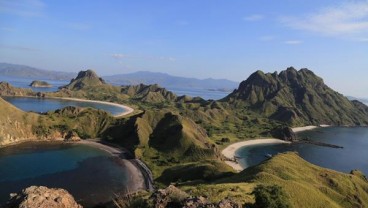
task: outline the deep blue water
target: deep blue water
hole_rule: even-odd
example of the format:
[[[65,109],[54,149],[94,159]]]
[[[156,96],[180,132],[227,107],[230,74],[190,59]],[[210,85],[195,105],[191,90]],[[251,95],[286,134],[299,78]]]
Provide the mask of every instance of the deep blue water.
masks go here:
[[[320,128],[313,130],[302,132],[298,134],[299,137],[304,138],[308,137],[313,140],[343,146],[343,149],[339,149],[306,144],[276,144],[258,145],[247,147],[243,147],[236,152],[237,156],[242,157],[239,162],[243,167],[247,167],[255,165],[267,159],[264,154],[275,154],[288,151],[295,151],[299,153],[302,158],[314,164],[324,167],[347,173],[354,169],[359,169],[368,175],[368,128],[364,127],[357,127],[353,128],[343,127],[331,127],[329,128]]]
[[[87,206],[110,200],[114,193],[128,189],[129,175],[125,167],[122,166],[116,161],[105,151],[82,144],[46,143],[34,142],[36,143],[25,143],[13,146],[2,148],[0,152],[0,205],[9,199],[9,194],[13,192],[17,192],[26,187],[33,185],[41,185],[51,187],[63,188],[69,191],[75,198],[80,203]]]
[[[89,107],[103,110],[109,112],[113,115],[117,115],[125,112],[125,109],[116,106],[105,104],[91,102],[83,101],[77,101],[58,99],[44,98],[22,97],[2,97],[2,98],[15,106],[20,109],[24,111],[42,112],[46,112],[51,111],[69,106],[85,107]]]

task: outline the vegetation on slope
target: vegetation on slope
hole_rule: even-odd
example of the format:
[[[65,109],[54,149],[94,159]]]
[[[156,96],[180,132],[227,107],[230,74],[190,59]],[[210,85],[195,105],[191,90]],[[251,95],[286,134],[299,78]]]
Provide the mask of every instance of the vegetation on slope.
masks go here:
[[[286,70],[279,73],[264,73],[261,71],[254,72],[247,80],[241,82],[238,89],[226,97],[223,101],[239,107],[248,107],[266,117],[294,125],[307,125],[312,124],[317,125],[321,124],[342,125],[368,125],[368,120],[367,107],[358,107],[359,103],[350,101],[344,96],[333,90],[324,84],[323,80],[308,69],[302,69],[298,71],[291,67]]]

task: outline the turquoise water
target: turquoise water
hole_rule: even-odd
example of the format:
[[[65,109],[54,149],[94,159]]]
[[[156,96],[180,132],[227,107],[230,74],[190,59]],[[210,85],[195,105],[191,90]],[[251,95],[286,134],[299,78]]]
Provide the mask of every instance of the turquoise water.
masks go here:
[[[7,101],[23,111],[43,112],[52,111],[63,108],[69,106],[85,107],[89,107],[103,110],[109,112],[113,115],[118,115],[126,111],[124,109],[116,106],[105,104],[91,102],[77,101],[58,99],[37,98],[21,97],[3,97],[3,99]]]
[[[1,149],[0,154],[0,204],[4,203],[9,197],[10,193],[15,192],[32,185],[41,185],[51,187],[63,188],[69,191],[75,198],[80,203],[86,206],[90,206],[110,200],[114,192],[124,191],[128,189],[129,174],[125,168],[116,161],[106,152],[102,150],[88,146],[79,144],[47,143],[40,143],[26,143]]]
[[[301,157],[314,164],[324,167],[347,173],[354,169],[359,169],[368,175],[368,128],[364,127],[349,128],[339,127],[332,127],[330,128],[320,128],[313,130],[302,132],[298,134],[298,137],[303,138],[307,137],[313,140],[343,146],[343,149],[339,149],[306,144],[272,144],[258,145],[247,147],[243,147],[236,152],[237,156],[241,157],[239,162],[243,167],[247,167],[256,165],[267,159],[264,155],[269,154],[275,154],[288,151],[297,151]]]

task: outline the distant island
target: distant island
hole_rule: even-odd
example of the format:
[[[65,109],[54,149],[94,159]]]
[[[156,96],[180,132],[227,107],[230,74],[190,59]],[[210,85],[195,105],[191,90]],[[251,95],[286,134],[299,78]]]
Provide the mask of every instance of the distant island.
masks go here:
[[[32,83],[28,86],[39,88],[48,88],[52,87],[52,85],[45,81],[44,81],[34,80],[36,81],[32,81]]]
[[[101,77],[108,83],[119,86],[136,85],[141,84],[150,85],[157,84],[163,87],[168,88],[202,89],[209,89],[212,91],[231,92],[240,84],[237,82],[225,79],[213,79],[211,78],[203,79],[175,76],[165,73],[145,71],[140,71],[131,73],[110,75]],[[50,70],[45,70],[23,65],[4,63],[0,63],[0,76],[4,76],[45,80],[70,80],[76,76],[76,73],[54,71]]]

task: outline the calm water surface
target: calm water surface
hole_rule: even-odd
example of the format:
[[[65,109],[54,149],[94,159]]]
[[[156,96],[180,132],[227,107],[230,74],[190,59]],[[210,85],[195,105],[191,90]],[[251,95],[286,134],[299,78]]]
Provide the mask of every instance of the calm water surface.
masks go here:
[[[258,145],[247,147],[243,147],[236,152],[236,155],[243,158],[239,162],[244,168],[258,164],[266,159],[265,154],[275,154],[288,151],[297,151],[302,158],[314,164],[339,171],[345,172],[349,172],[354,169],[359,169],[368,175],[368,128],[364,127],[349,128],[337,127],[332,127],[330,128],[321,128],[309,131],[299,133],[298,136],[302,138],[308,137],[313,140],[343,146],[343,149],[339,149],[306,144],[274,144]]]
[[[113,192],[123,191],[128,189],[129,172],[116,161],[105,151],[82,144],[44,143],[37,142],[35,143],[25,143],[0,149],[0,204],[4,203],[9,197],[9,193],[17,192],[26,187],[33,185],[41,185],[51,187],[63,188],[69,191],[75,198],[80,203],[86,206],[89,206],[108,201],[113,196]]]
[[[17,97],[3,97],[3,99],[7,101],[23,111],[44,112],[52,111],[63,108],[68,106],[85,107],[89,107],[103,110],[109,112],[113,115],[118,115],[126,111],[126,110],[120,107],[115,106],[111,105],[98,103],[83,101],[77,101],[58,99],[39,98]]]
[[[13,77],[5,76],[1,76],[0,74],[0,82],[5,81],[16,87],[25,88],[31,88],[33,91],[38,92],[52,92],[57,91],[59,87],[66,85],[71,81],[69,80],[43,80],[41,81],[46,81],[50,84],[54,86],[50,88],[38,88],[30,87],[29,84],[34,80],[30,79]],[[166,88],[169,90],[180,96],[183,95],[187,95],[193,97],[199,96],[205,99],[210,99],[217,100],[223,98],[229,94],[231,93],[229,92],[217,91],[205,89],[189,88]]]

